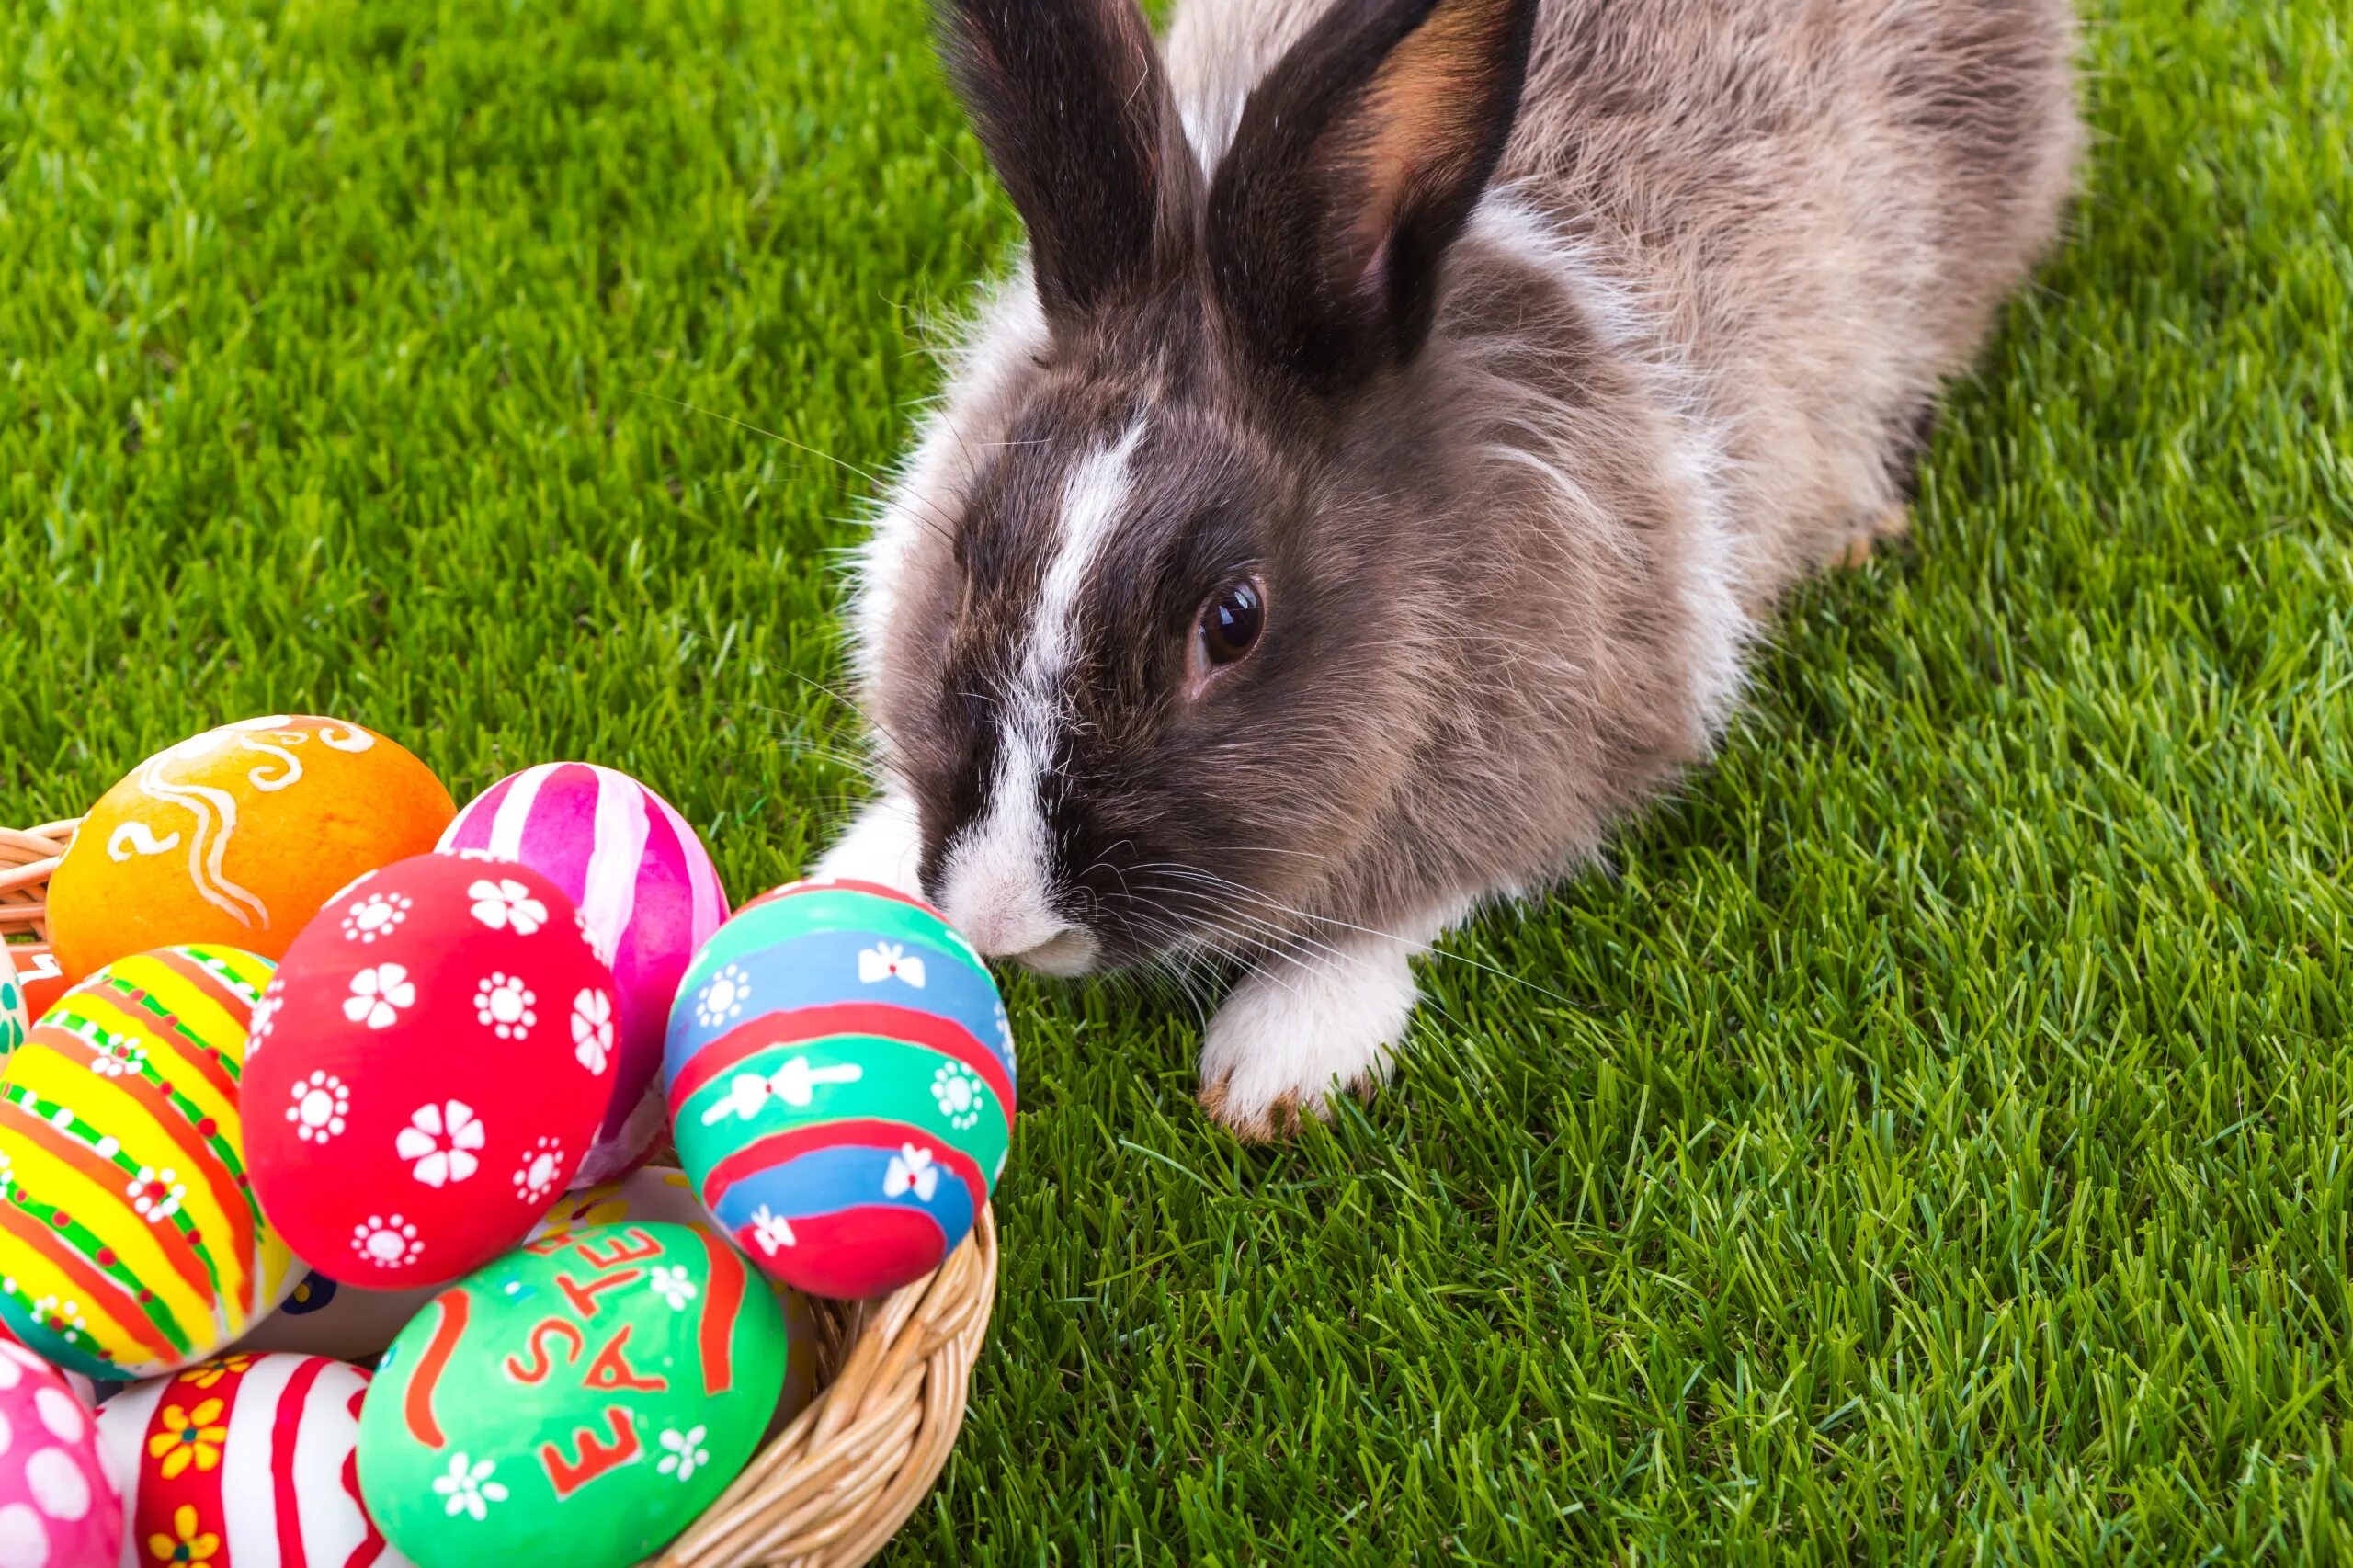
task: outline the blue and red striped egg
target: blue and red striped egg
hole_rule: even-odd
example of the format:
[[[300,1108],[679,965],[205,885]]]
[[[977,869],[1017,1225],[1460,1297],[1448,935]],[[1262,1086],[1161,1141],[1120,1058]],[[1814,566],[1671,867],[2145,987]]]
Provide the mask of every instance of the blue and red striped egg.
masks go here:
[[[928,906],[880,886],[847,881],[789,884],[746,905],[700,950],[679,989],[665,1040],[665,1083],[680,1159],[711,1213],[766,1273],[807,1293],[847,1300],[879,1294],[922,1277],[968,1234],[1006,1160],[1016,1107],[1016,1061],[1009,1025],[995,983],[972,948]]]

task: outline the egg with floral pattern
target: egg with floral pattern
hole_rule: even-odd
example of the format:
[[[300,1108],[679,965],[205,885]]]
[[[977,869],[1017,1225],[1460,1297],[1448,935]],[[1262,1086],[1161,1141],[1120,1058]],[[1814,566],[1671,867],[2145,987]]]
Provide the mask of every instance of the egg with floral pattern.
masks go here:
[[[399,1290],[455,1279],[521,1241],[563,1190],[606,1110],[613,1083],[611,978],[568,898],[539,871],[487,858],[423,854],[366,875],[336,895],[294,941],[258,1009],[245,1088],[253,1180],[264,1209],[297,1252],[333,1279],[370,1289]]]
[[[211,1356],[276,1306],[293,1284],[294,1261],[255,1199],[248,1176],[245,1105],[249,1020],[273,970],[268,960],[236,949],[189,946],[132,955],[103,968],[55,1002],[0,1073],[0,1329],[53,1364],[96,1378],[126,1381],[170,1370]]]
[[[62,970],[73,981],[128,953],[167,944],[223,943],[276,960],[336,887],[363,871],[430,848],[456,811],[451,796],[420,760],[389,739],[347,720],[274,714],[227,724],[176,744],[145,761],[104,795],[81,824],[49,884],[47,917]]]
[[[622,1568],[650,1556],[702,1514],[749,1459],[767,1430],[785,1378],[788,1331],[777,1303],[742,1256],[710,1227],[631,1221],[551,1234],[506,1256],[438,1294],[386,1353],[360,1424],[359,1482],[369,1510],[396,1546],[432,1568],[506,1568],[544,1562],[557,1541],[567,1568]]]
[[[703,949],[680,987],[665,1044],[665,1085],[680,1159],[711,1213],[764,1271],[802,1291],[838,1299],[871,1296],[920,1278],[968,1234],[1006,1158],[1017,1102],[1012,1036],[995,983],[973,949],[926,904],[881,887],[842,881],[790,884],[745,906]]]
[[[64,1375],[17,1344],[0,1339],[0,1564],[6,1568],[81,1568],[114,1562],[123,1540],[123,1506],[99,1458],[95,1419]]]
[[[728,916],[728,904],[710,858],[692,827],[665,799],[626,774],[593,764],[566,762],[537,766],[500,780],[461,810],[439,840],[444,851],[472,849],[526,864],[546,874],[574,901],[598,950],[613,968],[618,1012],[613,1023],[616,1080],[614,1100],[575,1180],[584,1186],[608,1181],[642,1163],[665,1127],[659,1096],[648,1096],[659,1070],[667,1016],[679,982],[693,954]]]
[[[204,1562],[214,1568],[274,1568],[299,1563],[311,1568],[404,1568],[405,1560],[390,1548],[362,1506],[357,1477],[357,1441],[369,1374],[324,1357],[238,1353],[119,1392],[97,1412],[98,1443],[128,1513],[124,1562],[152,1568]]]

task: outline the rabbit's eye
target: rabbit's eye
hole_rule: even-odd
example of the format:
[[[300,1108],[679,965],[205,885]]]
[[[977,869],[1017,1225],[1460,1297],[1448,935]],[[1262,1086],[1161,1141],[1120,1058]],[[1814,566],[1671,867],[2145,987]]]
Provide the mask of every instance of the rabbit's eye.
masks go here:
[[[1202,612],[1199,629],[1199,656],[1208,667],[1234,664],[1247,654],[1263,631],[1265,617],[1262,595],[1255,581],[1241,581],[1228,586],[1211,599]]]

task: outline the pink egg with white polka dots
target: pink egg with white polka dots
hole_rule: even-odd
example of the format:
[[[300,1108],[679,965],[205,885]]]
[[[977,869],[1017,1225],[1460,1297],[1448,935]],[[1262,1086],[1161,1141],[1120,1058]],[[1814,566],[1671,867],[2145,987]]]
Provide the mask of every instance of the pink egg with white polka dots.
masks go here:
[[[0,1339],[0,1568],[78,1568],[116,1562],[120,1552],[124,1528],[123,1509],[117,1490],[99,1462],[94,1417],[59,1371],[15,1343]]]

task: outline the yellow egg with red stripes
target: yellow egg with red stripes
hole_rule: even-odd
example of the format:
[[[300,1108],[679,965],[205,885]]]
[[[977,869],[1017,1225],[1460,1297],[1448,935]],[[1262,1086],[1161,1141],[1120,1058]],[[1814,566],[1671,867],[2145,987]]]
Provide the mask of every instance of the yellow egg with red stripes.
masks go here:
[[[278,1304],[301,1271],[264,1219],[245,1173],[239,1091],[252,1008],[273,972],[270,961],[230,947],[186,946],[131,955],[105,967],[59,998],[0,1073],[0,1330],[57,1365],[96,1378],[130,1381],[170,1371],[210,1358]]]

